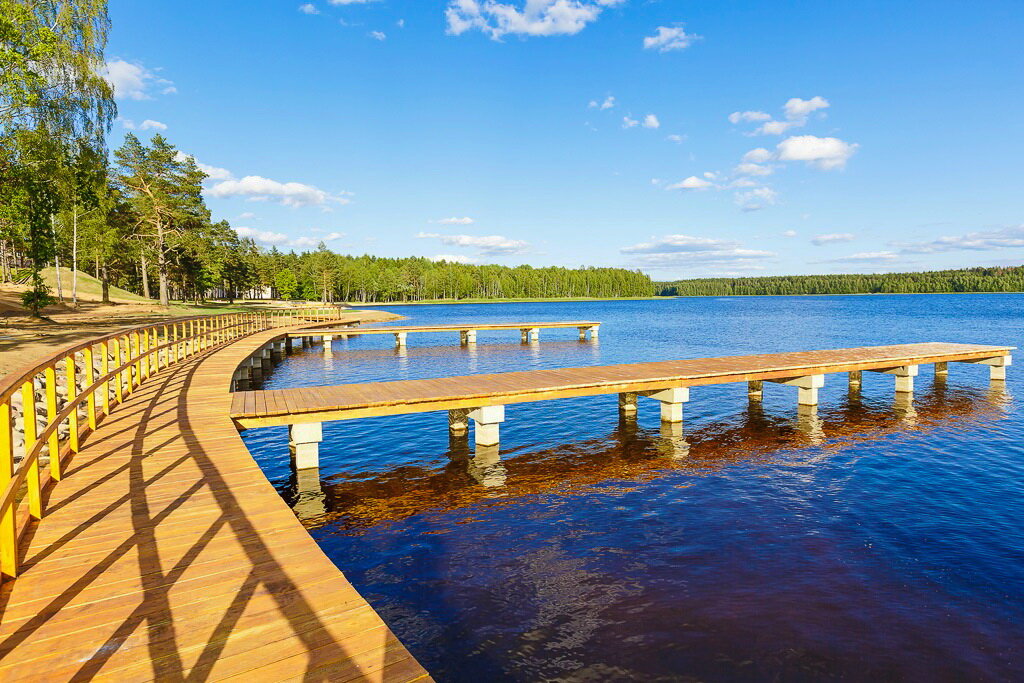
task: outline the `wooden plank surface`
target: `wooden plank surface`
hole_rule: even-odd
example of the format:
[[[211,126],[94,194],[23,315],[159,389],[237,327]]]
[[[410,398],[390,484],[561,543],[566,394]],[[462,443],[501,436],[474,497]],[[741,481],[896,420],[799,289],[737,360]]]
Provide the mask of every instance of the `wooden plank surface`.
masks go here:
[[[227,415],[233,398],[225,388],[233,370],[258,346],[282,334],[280,329],[264,332],[162,372],[143,384],[92,433],[51,495],[47,513],[22,549],[24,574],[0,588],[0,680],[221,680],[244,677],[251,681],[279,680],[394,681],[428,680],[428,675],[314,542],[253,461]],[[283,403],[263,400],[251,404],[268,411]]]
[[[347,384],[320,388],[320,400],[312,405],[308,399],[284,412],[255,412],[248,409],[249,396],[261,392],[238,392],[233,400],[231,416],[243,428],[492,405],[630,391],[642,391],[684,386],[696,386],[753,380],[779,379],[806,375],[889,368],[904,365],[973,360],[1008,355],[1014,347],[931,342],[925,343],[768,354],[542,370],[362,384]],[[290,397],[303,395],[303,389],[270,390],[275,399],[267,404],[291,403]]]

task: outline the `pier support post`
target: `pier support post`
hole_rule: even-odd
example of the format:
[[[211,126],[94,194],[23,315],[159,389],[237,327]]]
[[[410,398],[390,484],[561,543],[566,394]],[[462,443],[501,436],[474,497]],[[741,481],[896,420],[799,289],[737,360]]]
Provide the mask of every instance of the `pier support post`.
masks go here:
[[[1012,364],[1012,356],[1006,355],[991,358],[968,361],[963,361],[968,363],[977,364],[988,365],[990,369],[990,379],[1000,381],[1006,379],[1006,368]]]
[[[587,335],[588,327],[578,327],[579,339],[580,341],[584,341],[587,339]]]
[[[468,429],[469,417],[470,409],[453,409],[448,411],[448,423],[449,431],[453,434],[465,434]]]
[[[637,412],[637,393],[633,392],[618,393],[618,407],[620,415],[627,418],[635,419]]]
[[[293,352],[293,337],[286,337],[284,341],[284,350],[286,355],[291,355]]]
[[[848,372],[848,378],[850,391],[859,391],[862,386],[862,371],[857,370]]]
[[[660,438],[659,449],[672,460],[684,460],[689,456],[690,450],[690,444],[685,440],[682,422],[662,422],[659,430]]]
[[[314,519],[326,513],[325,496],[322,487],[318,468],[296,469],[294,474],[295,488],[295,501],[292,509],[297,517],[303,521]]]
[[[249,390],[250,386],[249,373],[249,368],[244,366],[237,369],[233,374],[234,390],[237,391],[244,391]]]
[[[936,378],[941,378],[945,379],[948,375],[948,362],[938,362],[934,364],[934,373]]]
[[[798,387],[798,405],[803,406],[816,406],[818,403],[818,390],[824,386],[824,375],[819,374],[785,379],[776,379],[768,380],[774,383]]]
[[[260,359],[262,370],[266,373],[271,371],[273,367],[272,349],[269,347],[263,347],[260,351]]]
[[[647,392],[641,392],[641,395],[657,400],[661,403],[661,421],[671,423],[682,422],[683,418],[683,404],[689,401],[689,387],[678,387]]]
[[[319,444],[322,440],[322,423],[289,424],[289,444],[294,470],[319,468]]]
[[[402,348],[406,346],[407,338],[407,332],[398,332],[394,334],[395,340],[395,344],[396,348]]]
[[[918,375],[918,365],[906,365],[892,368],[873,370],[873,372],[878,372],[884,374],[895,375],[895,391],[898,393],[912,393],[914,389],[914,377]]]
[[[523,343],[531,342],[535,342],[539,340],[539,328],[522,328],[521,331],[521,338]]]
[[[250,380],[262,380],[263,376],[262,359],[258,357],[251,357],[248,359],[248,363],[250,370]]]
[[[468,415],[474,422],[474,441],[476,446],[494,446],[500,443],[499,428],[500,423],[504,421],[505,414],[503,405],[486,406],[470,410]]]
[[[592,341],[599,339],[599,325],[594,325],[590,327],[590,337]]]
[[[480,484],[487,488],[501,487],[505,485],[507,478],[507,470],[501,461],[499,448],[496,444],[485,446],[478,445],[473,455],[467,462],[467,473]]]
[[[748,386],[747,396],[750,401],[762,401],[763,397],[763,380],[751,380],[747,382]]]
[[[475,344],[477,340],[477,331],[471,329],[469,330],[460,330],[460,343],[462,346],[466,346],[470,344]]]
[[[328,354],[332,352],[333,335],[322,335],[323,347],[323,353]]]

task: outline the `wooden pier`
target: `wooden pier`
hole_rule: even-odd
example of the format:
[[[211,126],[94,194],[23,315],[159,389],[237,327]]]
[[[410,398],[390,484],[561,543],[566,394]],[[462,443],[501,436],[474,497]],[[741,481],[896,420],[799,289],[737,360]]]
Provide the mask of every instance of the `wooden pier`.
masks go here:
[[[936,373],[946,375],[949,363],[987,364],[992,379],[1003,380],[1014,347],[942,343],[924,343],[899,345],[570,368],[361,384],[235,392],[230,414],[239,428],[290,425],[292,450],[299,455],[297,467],[317,467],[317,445],[322,438],[321,422],[326,421],[447,410],[451,431],[465,432],[471,419],[474,423],[474,441],[479,448],[499,444],[499,424],[504,421],[505,404],[618,393],[621,412],[636,413],[638,395],[659,401],[662,422],[681,423],[683,404],[689,401],[690,387],[746,381],[748,398],[760,401],[765,381],[798,388],[797,403],[810,408],[818,404],[818,393],[827,374],[848,373],[850,385],[859,388],[864,371],[894,375],[896,393],[911,393],[919,365],[934,364]]]
[[[323,342],[325,352],[330,350],[332,339],[352,336],[389,334],[394,335],[396,347],[405,347],[409,333],[433,333],[458,332],[461,345],[475,344],[478,332],[520,330],[521,343],[538,342],[541,329],[556,329],[577,328],[580,341],[587,339],[588,332],[591,340],[598,339],[600,323],[593,321],[559,321],[553,322],[480,323],[429,325],[409,325],[328,327],[323,325],[291,332],[287,335],[289,340],[297,338],[308,344],[313,339],[320,338]]]
[[[430,680],[426,672],[305,531],[247,451],[228,415],[231,398],[228,388],[233,370],[256,349],[283,334],[269,325],[307,324],[309,318],[239,314],[171,323],[115,335],[57,355],[26,375],[3,378],[3,386],[31,382],[37,369],[53,380],[53,363],[82,371],[81,354],[120,349],[108,372],[94,374],[89,367],[90,393],[72,397],[89,411],[52,411],[13,478],[8,474],[1,542],[5,573],[18,575],[0,587],[0,681],[121,680],[396,681]],[[73,444],[62,436],[59,465],[45,468],[52,481],[39,477],[39,448],[69,415],[77,415]],[[10,436],[10,393],[1,386],[6,432]],[[10,439],[0,439],[0,451],[11,463]],[[16,516],[18,500],[27,513]]]

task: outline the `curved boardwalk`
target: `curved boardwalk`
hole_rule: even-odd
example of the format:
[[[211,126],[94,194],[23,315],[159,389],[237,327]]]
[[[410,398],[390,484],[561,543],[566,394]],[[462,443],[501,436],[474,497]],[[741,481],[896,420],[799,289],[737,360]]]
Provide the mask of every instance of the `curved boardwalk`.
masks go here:
[[[251,458],[229,417],[231,398],[227,388],[234,368],[256,347],[287,330],[264,331],[162,371],[138,388],[90,436],[50,495],[46,514],[22,548],[23,574],[3,587],[0,597],[0,677],[3,681],[92,679],[194,681],[245,678],[251,681],[302,680],[412,681],[429,679],[423,669],[312,540]]]

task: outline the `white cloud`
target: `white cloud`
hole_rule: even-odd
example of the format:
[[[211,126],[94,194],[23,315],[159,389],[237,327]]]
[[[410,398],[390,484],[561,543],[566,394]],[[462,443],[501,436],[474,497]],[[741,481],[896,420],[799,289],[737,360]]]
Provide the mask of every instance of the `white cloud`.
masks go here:
[[[706,179],[696,176],[690,176],[679,182],[666,187],[666,190],[702,190],[707,189],[713,186],[713,183]]]
[[[823,138],[811,135],[789,137],[778,144],[777,149],[777,158],[783,161],[803,161],[812,166],[822,170],[830,170],[843,168],[848,160],[860,145],[845,142],[837,138],[829,137]]]
[[[761,111],[735,112],[729,115],[729,119],[734,125],[743,122],[765,122],[751,134],[756,135],[781,135],[792,128],[806,126],[808,116],[815,111],[830,107],[830,103],[824,98],[820,96],[815,96],[808,100],[804,100],[800,98],[791,98],[783,106],[786,121],[772,120],[770,115]]]
[[[799,98],[791,98],[784,104],[784,109],[787,119],[794,120],[806,118],[811,113],[820,109],[828,108],[830,104],[826,99],[820,96],[815,96],[808,100],[804,100]]]
[[[455,217],[451,217],[429,221],[433,223],[448,225],[469,225],[475,223],[474,219],[467,217]]]
[[[332,195],[311,185],[295,182],[283,183],[259,176],[251,175],[238,180],[225,180],[216,184],[208,191],[211,196],[219,198],[247,197],[252,201],[264,201],[275,199],[285,206],[296,207],[317,205],[326,206],[329,202],[346,204],[350,201],[343,197]]]
[[[643,127],[650,129],[655,129],[660,128],[660,122],[657,117],[653,114],[648,114],[643,121]]]
[[[661,26],[656,29],[655,35],[643,38],[643,45],[644,49],[656,49],[660,52],[665,52],[688,48],[695,40],[699,40],[700,36],[692,34],[687,34],[682,26],[669,27]]]
[[[754,163],[745,162],[738,165],[735,169],[736,174],[751,176],[764,176],[771,175],[774,169],[770,166],[766,166]]]
[[[680,144],[686,140],[686,136],[678,134],[669,134],[666,139],[670,141],[675,143]]]
[[[830,244],[845,243],[855,240],[855,235],[848,233],[832,233],[814,236],[810,241],[816,246],[822,246]]]
[[[732,124],[737,124],[741,122],[754,122],[770,120],[771,116],[767,113],[762,111],[751,111],[737,112],[739,111],[731,113],[728,117],[728,119]]]
[[[742,161],[746,163],[763,163],[770,160],[772,157],[772,153],[768,150],[762,147],[759,147],[751,150],[744,154]]]
[[[651,268],[690,266],[702,267],[724,265],[741,268],[756,267],[757,262],[775,256],[772,252],[744,248],[740,243],[735,241],[698,237],[682,234],[671,234],[622,248],[620,253],[632,255],[637,262]]]
[[[759,210],[776,203],[777,199],[777,194],[773,189],[766,187],[760,187],[746,191],[736,193],[734,199],[743,211],[748,212]]]
[[[790,128],[803,126],[803,122],[797,121],[768,121],[756,129],[754,134],[763,135],[781,135]]]
[[[294,239],[283,233],[268,231],[263,231],[247,227],[239,227],[234,229],[240,237],[252,239],[263,244],[301,248],[314,248],[321,242],[331,242],[342,238],[345,234],[338,232],[331,232],[319,237],[302,236]]]
[[[479,263],[480,259],[475,258],[464,255],[440,254],[429,258],[432,260],[438,262],[444,261],[452,263],[467,264],[472,264]]]
[[[782,237],[793,238],[791,237],[796,237],[798,233],[794,230],[787,230],[782,233]]]
[[[310,15],[320,14],[320,12],[314,4],[310,3],[306,3],[299,6],[298,8],[300,12]]]
[[[479,30],[498,42],[508,34],[528,36],[574,35],[598,18],[604,9],[621,4],[626,0],[526,0],[521,8],[494,0],[451,0],[446,10],[447,32],[452,35],[459,35],[471,30]]]
[[[162,78],[139,63],[134,63],[119,59],[106,61],[104,69],[104,76],[112,84],[116,99],[145,100],[152,99],[152,92],[157,91],[161,94],[172,94],[177,92],[172,81]]]
[[[239,220],[251,220],[256,218],[258,216],[252,212],[244,212],[239,215]]]
[[[1024,224],[995,230],[971,232],[960,236],[944,236],[930,241],[902,243],[893,243],[893,246],[899,246],[902,253],[922,254],[958,251],[991,251],[1024,247]]]
[[[145,119],[139,126],[139,130],[167,130],[168,126],[162,122],[150,119]]]
[[[233,175],[229,170],[205,164],[192,157],[198,168],[204,172],[210,180],[219,181],[232,179]],[[179,150],[176,156],[176,160],[180,162],[185,160],[189,156]]]
[[[405,27],[405,21],[404,19],[400,19],[396,22],[396,26],[401,29]]]
[[[372,38],[379,41],[385,41],[387,37],[385,33],[379,31],[373,30],[368,35]]]
[[[638,120],[630,118],[629,116],[623,116],[623,128],[629,129],[637,126],[641,123]]]
[[[889,251],[879,251],[875,252],[860,252],[848,256],[829,259],[822,262],[831,263],[851,263],[856,264],[885,263],[889,263],[898,259],[899,257],[896,253]]]
[[[615,96],[608,95],[603,101],[599,102],[595,100],[590,101],[588,108],[595,108],[601,110],[605,110],[613,108],[615,105]]]
[[[444,245],[479,249],[482,254],[488,255],[511,254],[523,253],[529,246],[528,242],[508,238],[500,235],[486,236],[458,235],[449,235],[421,232],[415,236],[420,239],[438,239]]]

